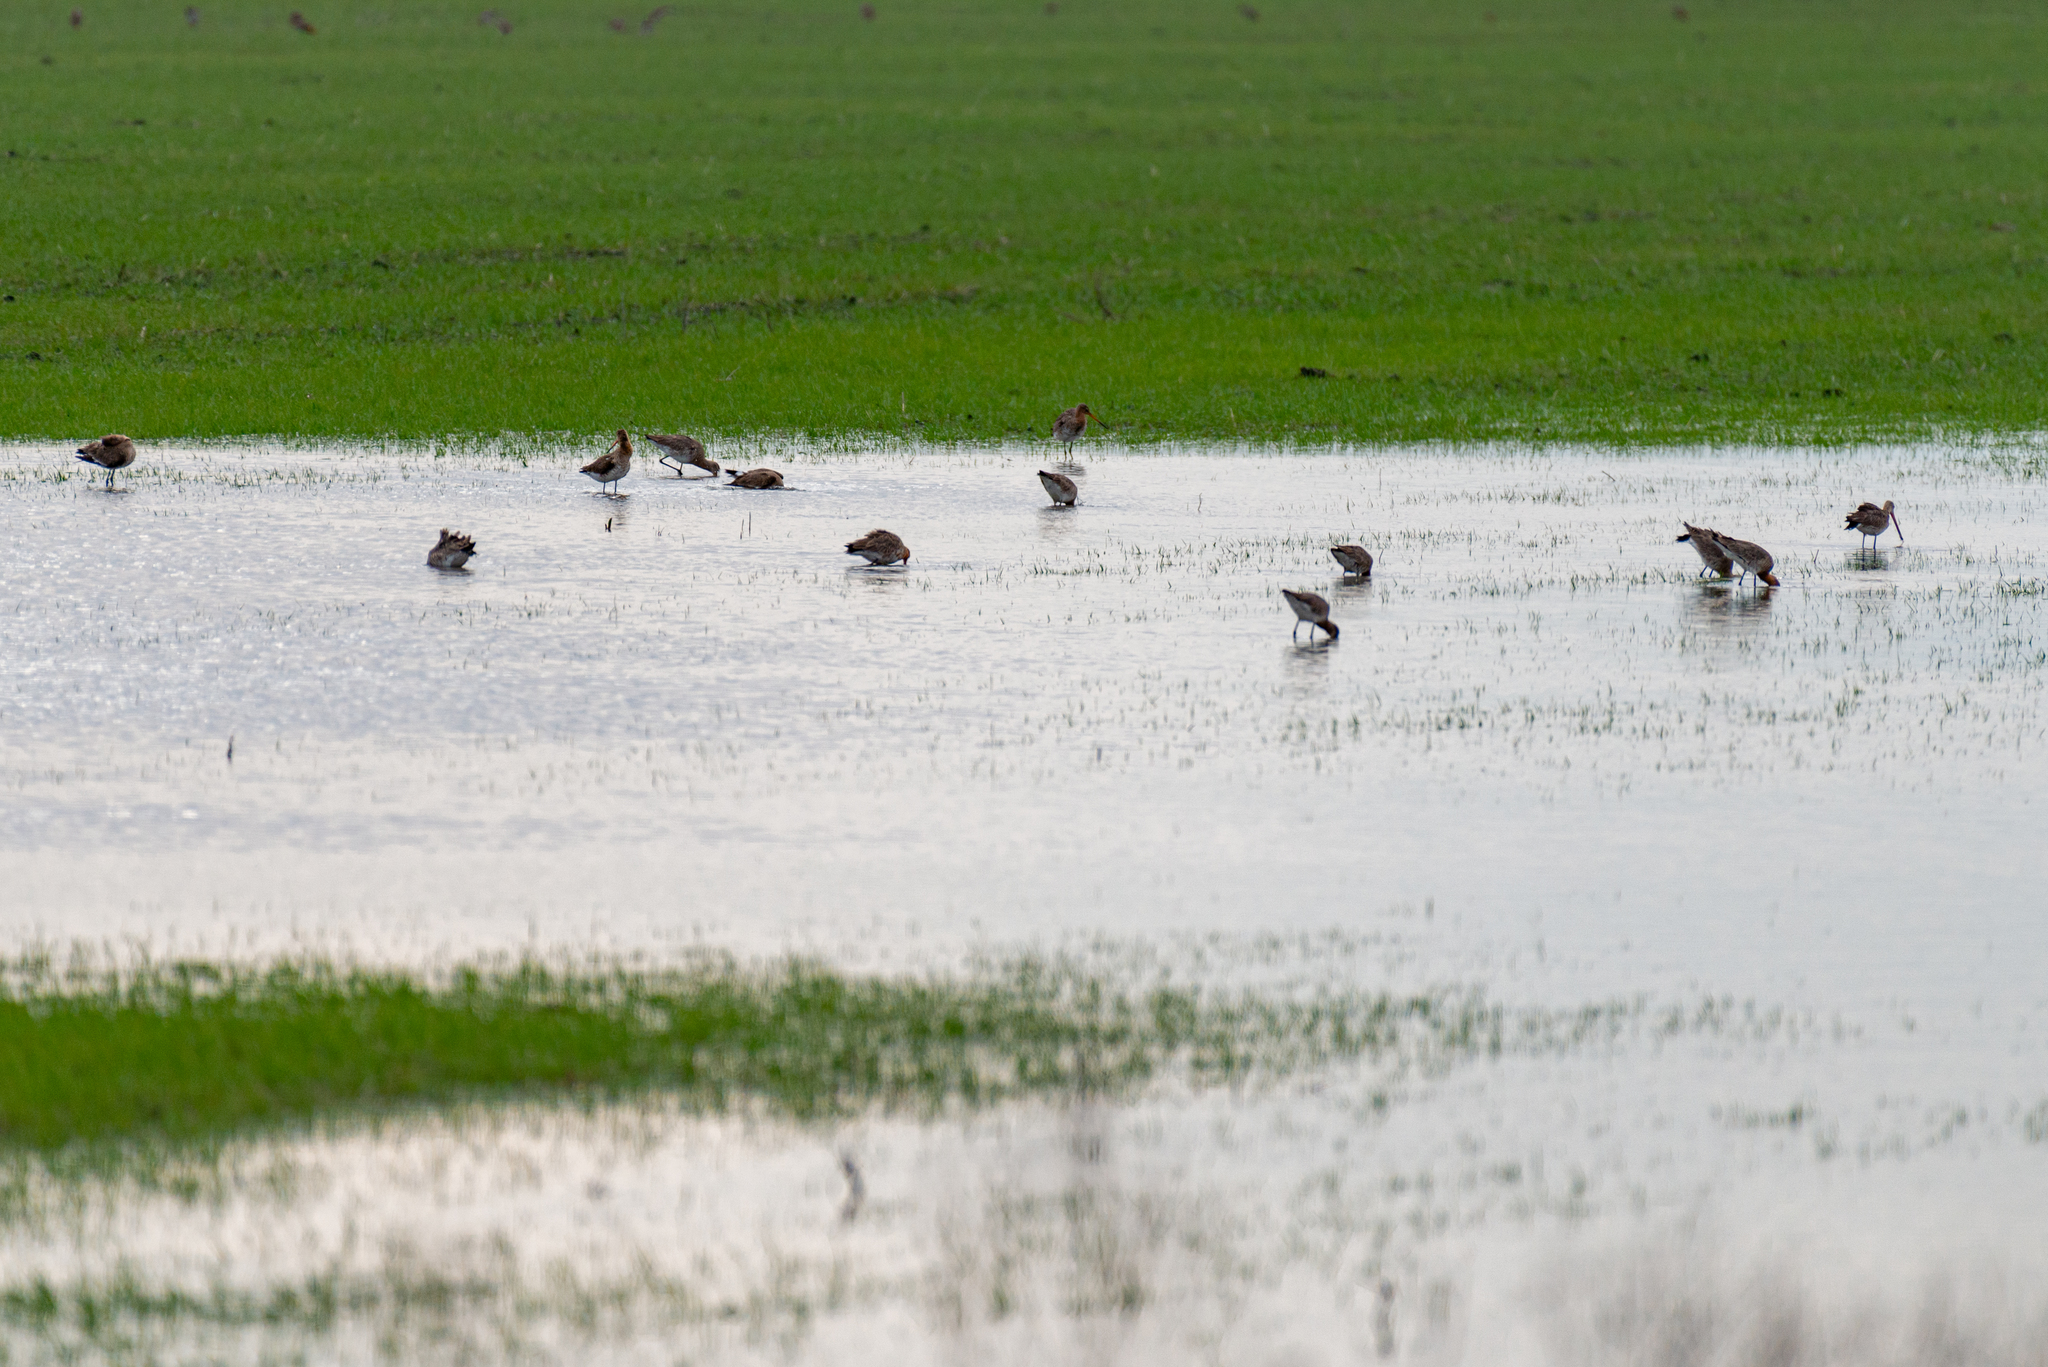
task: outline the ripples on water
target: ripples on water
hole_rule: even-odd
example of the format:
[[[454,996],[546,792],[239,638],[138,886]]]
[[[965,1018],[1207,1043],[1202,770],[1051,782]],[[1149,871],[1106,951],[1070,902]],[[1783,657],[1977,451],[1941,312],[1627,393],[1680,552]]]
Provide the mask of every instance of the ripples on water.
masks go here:
[[[1490,450],[1136,453],[1088,448],[1077,509],[1046,508],[1035,451],[760,452],[792,487],[751,494],[640,465],[612,500],[573,472],[587,457],[152,448],[107,496],[53,451],[1,452],[0,871],[9,948],[82,939],[132,953],[318,951],[429,965],[494,950],[811,952],[860,969],[956,968],[968,953],[1085,945],[1129,978],[1475,986],[1509,1003],[1709,1002],[1767,1025],[1425,1074],[1344,1074],[1255,1097],[1165,1095],[1100,1113],[1028,1107],[967,1121],[876,1121],[838,1131],[632,1112],[487,1117],[237,1148],[218,1200],[95,1188],[105,1224],[10,1216],[0,1281],[117,1279],[123,1247],[145,1285],[237,1286],[259,1299],[326,1274],[397,1288],[452,1267],[486,1290],[443,1297],[470,1336],[513,1323],[543,1352],[589,1360],[592,1317],[550,1267],[625,1306],[604,1350],[634,1361],[688,1323],[710,1353],[1029,1358],[1038,1350],[1148,1361],[1200,1349],[1227,1361],[1596,1360],[1581,1311],[1740,1355],[1740,1326],[1856,1316],[1905,1343],[1940,1316],[1995,1361],[2034,1320],[2048,1096],[2040,1047],[2048,597],[2042,457],[1930,448],[1649,454]],[[1681,519],[1761,542],[1778,556],[1778,591],[1700,583]],[[1861,552],[1842,512],[1895,497],[1912,540]],[[1323,592],[1344,635],[1295,643],[1280,586]],[[868,571],[837,548],[877,525],[911,544],[908,567]],[[866,1154],[873,1208],[841,1225],[835,1147]],[[436,574],[422,562],[442,525],[478,538],[469,574]],[[1358,540],[1378,558],[1370,584],[1344,582],[1326,546]],[[1926,1281],[1985,1256],[2010,1296]],[[1719,1329],[1672,1329],[1687,1285]],[[212,1326],[219,1342],[267,1352],[262,1326]],[[399,1333],[384,1311],[312,1334]]]

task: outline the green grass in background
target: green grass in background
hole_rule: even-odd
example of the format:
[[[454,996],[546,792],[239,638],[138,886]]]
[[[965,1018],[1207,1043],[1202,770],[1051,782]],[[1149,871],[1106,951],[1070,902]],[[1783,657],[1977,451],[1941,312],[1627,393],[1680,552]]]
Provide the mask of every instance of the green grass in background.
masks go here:
[[[89,0],[76,30],[58,2],[0,10],[0,341],[0,433],[68,440],[118,427],[140,437],[399,435],[610,428],[998,439],[1086,400],[1121,438],[1808,438],[2040,428],[2048,381],[2048,12],[2010,0],[1697,0],[1681,22],[1668,4],[1585,0],[1267,0],[1252,21],[1235,4],[1156,0],[881,0],[871,23],[847,0],[677,5],[643,34],[639,13],[584,0],[513,0],[506,35],[468,6],[306,2],[311,36],[285,23],[291,5],[200,0],[196,27],[168,0]]]

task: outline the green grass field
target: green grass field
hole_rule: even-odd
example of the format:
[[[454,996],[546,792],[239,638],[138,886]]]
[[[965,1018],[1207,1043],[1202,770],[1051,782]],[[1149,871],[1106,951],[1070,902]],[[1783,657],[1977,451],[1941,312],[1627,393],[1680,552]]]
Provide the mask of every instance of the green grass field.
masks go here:
[[[870,22],[854,0],[680,4],[642,33],[642,12],[597,0],[508,0],[506,34],[468,5],[299,0],[315,34],[288,25],[289,0],[198,0],[196,25],[173,0],[85,0],[75,29],[65,0],[0,8],[0,433],[65,441],[117,427],[139,437],[398,435],[639,429],[981,440],[1044,429],[1059,407],[1086,400],[1120,439],[1807,439],[2039,429],[2048,411],[2048,11],[2013,0],[1691,0],[1683,21],[1662,0],[1260,0],[1256,20],[1226,0],[880,0]]]
[[[1459,1056],[1575,1040],[1630,1018],[1631,1008],[1605,1006],[1563,1015],[1507,1013],[1462,994],[1368,994],[1283,1001],[1160,987],[1128,991],[1058,963],[1020,962],[978,979],[855,978],[800,964],[750,971],[724,963],[660,972],[619,965],[562,970],[529,964],[470,967],[431,981],[414,974],[295,963],[253,967],[194,962],[79,973],[28,959],[5,967],[0,995],[0,1153],[135,1139],[193,1141],[252,1126],[424,1104],[534,1096],[607,1097],[659,1090],[706,1109],[756,1102],[805,1118],[897,1105],[985,1104],[1023,1095],[1115,1092],[1171,1063],[1197,1078],[1234,1079],[1361,1055]]]

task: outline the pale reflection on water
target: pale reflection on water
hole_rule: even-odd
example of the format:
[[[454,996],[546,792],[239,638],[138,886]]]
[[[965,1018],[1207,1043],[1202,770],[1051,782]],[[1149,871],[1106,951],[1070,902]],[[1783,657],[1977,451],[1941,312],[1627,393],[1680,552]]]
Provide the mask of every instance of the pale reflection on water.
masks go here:
[[[0,1243],[0,1289],[118,1283],[266,1296],[325,1276],[372,1308],[312,1334],[315,1356],[387,1342],[452,1355],[670,1362],[680,1325],[708,1355],[828,1361],[1249,1360],[1592,1361],[1575,1318],[1586,1305],[1653,1338],[1689,1303],[1637,1293],[1658,1266],[1742,1323],[1749,1275],[1815,1326],[1879,1293],[1909,1340],[1929,1272],[1990,1251],[2016,1286],[2043,1260],[2036,1220],[2048,1113],[2041,1053],[2048,576],[2036,548],[2048,508],[2041,462],[1937,448],[1624,454],[1490,449],[1136,453],[1091,446],[1077,508],[1047,507],[1037,451],[757,451],[792,487],[759,494],[639,469],[611,499],[574,472],[593,451],[507,456],[153,446],[108,497],[49,449],[0,451],[0,928],[10,950],[83,938],[121,954],[326,952],[433,965],[497,950],[652,955],[705,945],[915,972],[1030,947],[1116,944],[1103,972],[1123,983],[1468,985],[1511,1005],[1646,1002],[1694,1025],[1440,1073],[1403,1065],[1187,1098],[1172,1087],[1125,1107],[808,1127],[643,1108],[432,1119],[334,1138],[253,1140],[207,1190],[24,1186]],[[1771,548],[1783,588],[1701,582],[1678,522],[1707,522]],[[1636,1269],[1532,1303],[1518,1289],[1565,1248]],[[1862,498],[1898,498],[1916,541],[1859,552],[1840,515]],[[1963,1324],[1992,1362],[2040,1305],[2019,1295]],[[1280,587],[1322,592],[1344,634],[1297,642]],[[839,548],[877,526],[911,544],[910,565],[871,571]],[[429,1273],[455,1279],[450,1320],[389,1318]],[[466,574],[423,565],[441,526],[478,538]],[[288,1350],[256,1316],[221,1353],[241,1361]],[[865,1165],[861,1218],[840,1221],[842,1150]],[[1372,581],[1345,580],[1326,548],[1350,540],[1375,553]],[[1832,1271],[1806,1294],[1775,1273],[1804,1254]],[[1915,1250],[1856,1268],[1842,1250]]]
[[[1974,949],[1993,936],[2009,964],[2037,932],[2001,916],[2042,877],[2044,609],[2036,531],[2048,500],[2029,463],[1942,449],[1625,454],[1481,449],[1135,453],[1091,446],[1077,508],[1050,508],[1035,476],[1046,451],[759,449],[792,487],[759,493],[639,470],[610,498],[574,472],[580,451],[505,456],[153,446],[110,498],[42,449],[0,451],[5,516],[0,861],[11,889],[0,927],[17,942],[85,935],[191,948],[316,943],[416,961],[528,945],[640,949],[692,943],[950,963],[966,947],[1086,934],[1326,926],[1337,891],[1348,927],[1432,898],[1457,924],[1415,937],[1416,973],[1441,980],[1544,938],[1547,991],[1650,990],[1710,977],[1783,992],[1827,975],[1831,992],[1993,991]],[[1673,528],[1703,518],[1773,549],[1784,588],[1706,582]],[[1877,491],[1912,509],[1913,544],[1859,552],[1840,510]],[[1281,586],[1324,593],[1344,631],[1337,643],[1293,637]],[[902,534],[914,560],[871,571],[839,548],[875,526]],[[467,574],[430,572],[423,555],[443,525],[479,540]],[[1327,548],[1354,539],[1378,557],[1371,581],[1345,578]],[[1822,870],[1875,861],[1887,871],[1850,894]],[[1740,824],[1746,854],[1730,861],[1718,846]]]

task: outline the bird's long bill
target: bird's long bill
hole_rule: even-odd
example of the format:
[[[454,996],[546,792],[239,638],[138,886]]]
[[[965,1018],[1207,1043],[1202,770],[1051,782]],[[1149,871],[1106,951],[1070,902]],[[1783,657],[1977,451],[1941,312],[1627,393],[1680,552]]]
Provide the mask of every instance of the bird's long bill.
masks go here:
[[[1903,544],[1903,531],[1898,521],[1896,511],[1890,515],[1892,524],[1899,538],[1900,543]]]

